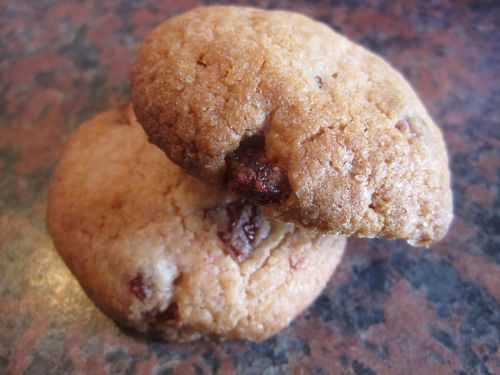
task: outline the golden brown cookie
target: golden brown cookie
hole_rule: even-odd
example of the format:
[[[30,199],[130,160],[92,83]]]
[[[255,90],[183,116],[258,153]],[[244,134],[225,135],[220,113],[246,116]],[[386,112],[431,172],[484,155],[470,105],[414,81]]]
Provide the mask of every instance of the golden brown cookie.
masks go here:
[[[147,141],[147,136],[129,111],[108,111],[82,125],[70,139],[50,185],[48,204],[48,227],[57,249],[91,299],[108,315],[121,323],[143,332],[153,332],[167,339],[185,341],[208,335],[255,340],[262,340],[278,332],[313,301],[327,282],[343,254],[345,239],[329,235],[322,235],[268,218],[256,207],[189,176],[166,158],[163,152]]]
[[[136,113],[151,141],[159,146],[174,161],[193,175],[227,183],[232,190],[260,204],[266,204],[269,210],[283,219],[334,233],[372,237],[402,238],[415,245],[426,245],[443,238],[453,217],[447,153],[441,132],[429,115],[415,92],[399,73],[381,58],[341,36],[325,25],[295,13],[226,6],[198,8],[164,22],[147,36],[139,53],[132,75],[132,94]]]

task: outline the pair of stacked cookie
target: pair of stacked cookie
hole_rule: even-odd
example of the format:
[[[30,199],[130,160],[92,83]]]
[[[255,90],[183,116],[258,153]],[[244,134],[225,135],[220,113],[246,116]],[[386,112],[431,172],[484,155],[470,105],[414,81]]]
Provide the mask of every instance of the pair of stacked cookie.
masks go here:
[[[59,252],[91,299],[114,320],[143,332],[152,332],[173,340],[189,340],[204,336],[263,340],[281,330],[319,294],[340,261],[347,236],[401,238],[414,245],[427,245],[444,237],[452,218],[452,201],[446,149],[442,135],[409,85],[388,63],[319,23],[295,13],[236,7],[202,7],[168,20],[147,35],[132,72],[132,105],[102,114],[82,125],[70,139],[49,188],[48,227]]]

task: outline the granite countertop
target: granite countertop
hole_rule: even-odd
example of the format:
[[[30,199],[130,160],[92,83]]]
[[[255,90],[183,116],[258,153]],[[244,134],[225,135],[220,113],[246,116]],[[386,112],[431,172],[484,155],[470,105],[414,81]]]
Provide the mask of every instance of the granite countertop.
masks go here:
[[[274,338],[259,344],[240,342],[201,342],[185,345],[168,344],[130,336],[122,332],[92,305],[54,250],[45,225],[47,183],[66,139],[79,123],[102,110],[128,101],[128,74],[136,46],[148,30],[165,18],[201,3],[193,0],[96,1],[6,0],[0,7],[0,374],[149,374],[285,374],[455,374],[500,375],[500,124],[500,5],[496,0],[416,1],[371,0],[367,1],[240,1],[236,3],[297,10],[327,23],[385,57],[408,77],[445,133],[451,159],[456,218],[447,239],[430,249],[412,248],[399,241],[351,240],[342,264],[321,297],[287,329]]]

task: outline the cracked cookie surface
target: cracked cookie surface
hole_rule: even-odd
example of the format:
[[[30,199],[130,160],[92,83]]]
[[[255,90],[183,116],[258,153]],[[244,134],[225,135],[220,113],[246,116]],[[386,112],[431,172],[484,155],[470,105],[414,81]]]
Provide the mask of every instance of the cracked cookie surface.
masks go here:
[[[330,235],[323,235],[269,218],[257,206],[237,200],[235,196],[193,178],[167,159],[164,153],[149,142],[142,128],[136,121],[132,109],[105,112],[82,125],[70,139],[50,184],[48,204],[48,227],[57,249],[91,299],[107,314],[117,321],[140,331],[157,334],[169,340],[186,341],[205,336],[262,340],[278,332],[313,301],[328,281],[343,254],[345,239]]]
[[[453,215],[447,152],[441,132],[429,115],[415,92],[399,73],[381,58],[341,36],[325,25],[295,13],[236,7],[203,7],[168,20],[148,34],[140,51],[132,75],[132,96],[137,115],[152,142],[158,145],[175,162],[196,176],[223,182],[248,199],[267,204],[268,211],[284,220],[334,233],[372,237],[402,238],[415,245],[427,245],[442,238],[446,234]],[[255,163],[241,163],[240,147],[254,137],[263,138],[262,147]]]

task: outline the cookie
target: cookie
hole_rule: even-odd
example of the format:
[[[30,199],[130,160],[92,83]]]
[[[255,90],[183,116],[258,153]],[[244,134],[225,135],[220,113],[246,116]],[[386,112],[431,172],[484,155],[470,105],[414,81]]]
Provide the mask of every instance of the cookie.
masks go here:
[[[265,339],[283,328],[315,299],[329,279],[339,262],[345,246],[345,238],[316,233],[268,218],[259,207],[191,177],[166,158],[164,153],[148,142],[147,137],[130,110],[113,110],[102,114],[81,126],[70,139],[50,184],[48,202],[48,228],[57,249],[88,295],[105,313],[121,324],[171,340],[186,341],[205,336],[255,340]]]
[[[442,134],[411,87],[397,71],[381,58],[335,32],[325,25],[295,13],[226,6],[198,8],[163,22],[147,36],[138,54],[132,74],[132,97],[137,116],[151,141],[162,149],[176,163],[193,175],[225,184],[245,198],[266,206],[267,210],[282,219],[336,234],[406,239],[412,245],[427,245],[442,238],[446,234],[453,215],[447,152]]]

